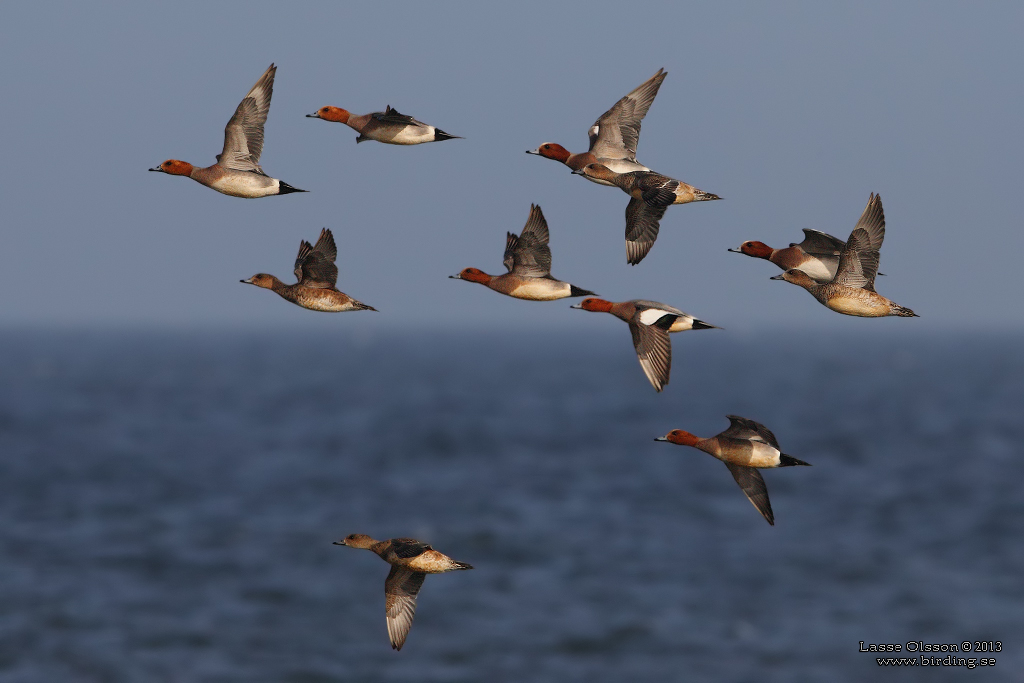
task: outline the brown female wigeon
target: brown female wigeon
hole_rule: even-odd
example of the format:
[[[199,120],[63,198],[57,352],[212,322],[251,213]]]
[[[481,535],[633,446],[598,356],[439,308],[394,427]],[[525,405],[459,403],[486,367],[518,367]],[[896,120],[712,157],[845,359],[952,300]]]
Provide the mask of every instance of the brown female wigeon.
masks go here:
[[[597,298],[588,298],[570,308],[599,312],[607,312],[628,323],[637,355],[643,371],[658,393],[669,383],[671,364],[671,344],[669,333],[691,330],[710,329],[720,329],[696,318],[678,309],[658,302],[646,300],[634,300],[616,303]]]
[[[674,430],[654,440],[689,446],[703,451],[722,461],[730,471],[737,483],[754,506],[764,517],[769,524],[774,526],[774,517],[765,484],[758,468],[772,468],[794,466],[811,466],[808,463],[783,453],[773,433],[760,423],[734,415],[726,415],[730,422],[730,427],[716,436],[704,439],[682,430]]]
[[[717,195],[705,192],[685,183],[654,172],[640,171],[618,173],[604,165],[593,163],[572,172],[589,178],[606,180],[615,185],[631,196],[625,212],[626,224],[625,231],[627,262],[632,265],[639,263],[649,252],[658,236],[660,221],[669,205],[722,199]]]
[[[874,287],[880,256],[880,250],[885,232],[885,222],[880,196],[872,193],[861,217],[841,251],[835,277],[826,283],[818,283],[803,270],[791,269],[769,279],[784,280],[804,288],[826,307],[841,314],[860,317],[919,317],[910,309],[899,305],[876,293]]]
[[[283,298],[304,308],[325,312],[341,312],[357,310],[377,310],[372,307],[362,303],[337,290],[336,285],[338,270],[335,264],[337,250],[333,236],[330,230],[323,228],[315,246],[304,240],[300,242],[300,248],[293,268],[298,282],[291,285],[285,284],[273,275],[260,273],[240,282],[272,290]]]
[[[417,595],[427,574],[473,569],[471,565],[457,561],[435,550],[429,544],[410,538],[398,538],[382,541],[378,541],[364,534],[352,534],[333,544],[371,550],[392,566],[385,583],[387,627],[392,649],[401,650],[412,624],[415,612]]]
[[[493,290],[515,298],[538,301],[546,301],[579,296],[587,296],[595,293],[553,278],[550,273],[552,259],[549,245],[549,229],[539,206],[531,205],[530,214],[521,234],[508,233],[503,263],[509,272],[498,276],[489,275],[476,268],[466,268],[458,274],[448,277],[482,284]]]
[[[642,122],[667,74],[662,68],[656,74],[622,98],[599,118],[588,131],[590,146],[586,153],[573,154],[559,144],[548,142],[526,153],[540,156],[560,162],[575,171],[591,163],[601,163],[617,172],[644,171],[650,170],[636,161],[636,150]],[[614,185],[606,180],[584,176],[593,182],[604,185]]]
[[[266,71],[241,102],[225,128],[225,138],[222,153],[217,156],[217,162],[212,166],[201,168],[180,160],[170,159],[149,170],[174,175],[187,176],[202,184],[226,195],[247,198],[255,198],[306,191],[295,188],[284,182],[266,175],[259,164],[264,140],[264,125],[267,119],[272,95],[276,66],[272,63]]]
[[[343,123],[359,133],[355,142],[359,143],[368,140],[375,140],[382,143],[400,145],[414,145],[451,139],[461,139],[460,136],[451,135],[433,126],[421,122],[410,116],[401,114],[388,105],[384,112],[374,112],[363,115],[353,115],[347,110],[334,106],[324,106],[306,117],[316,118],[331,122]]]

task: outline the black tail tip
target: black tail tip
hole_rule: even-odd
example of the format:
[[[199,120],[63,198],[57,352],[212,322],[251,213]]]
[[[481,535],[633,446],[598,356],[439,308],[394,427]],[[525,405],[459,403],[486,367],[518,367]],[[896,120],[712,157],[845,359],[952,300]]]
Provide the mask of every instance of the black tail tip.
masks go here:
[[[466,570],[473,569],[475,568],[471,565],[467,563],[460,562],[456,562],[456,568],[460,570]]]
[[[595,292],[583,289],[570,284],[570,297],[589,296],[596,296]]]
[[[284,194],[304,192],[308,192],[308,191],[296,188],[282,181],[279,181],[279,190],[278,194]]]
[[[460,136],[457,136],[449,134],[435,127],[434,137],[434,141],[440,141],[452,139],[464,139]]]
[[[793,466],[811,466],[811,464],[793,457],[786,454],[780,454],[780,467]]]
[[[716,326],[705,323],[702,321],[694,319],[692,325],[692,330],[711,329],[721,329]]]

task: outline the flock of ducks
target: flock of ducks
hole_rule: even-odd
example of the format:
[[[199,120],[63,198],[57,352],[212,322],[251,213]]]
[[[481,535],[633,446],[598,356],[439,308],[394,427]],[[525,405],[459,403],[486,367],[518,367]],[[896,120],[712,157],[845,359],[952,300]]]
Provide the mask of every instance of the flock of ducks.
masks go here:
[[[549,141],[526,153],[558,161],[593,183],[617,187],[630,196],[625,213],[626,262],[635,266],[648,254],[657,238],[661,220],[670,205],[721,199],[689,184],[652,171],[635,159],[641,124],[668,72],[661,70],[617,102],[589,128],[589,151],[575,154]],[[658,393],[669,383],[671,360],[670,333],[716,327],[676,308],[656,301],[637,299],[615,303],[591,296],[594,292],[552,277],[548,226],[539,206],[533,205],[521,234],[508,233],[503,261],[508,272],[492,276],[474,267],[448,277],[478,283],[507,296],[540,302],[582,296],[589,297],[571,308],[610,313],[628,324],[641,368]],[[847,241],[806,228],[804,241],[776,250],[759,241],[748,241],[729,251],[767,260],[785,271],[771,278],[800,285],[826,307],[841,314],[862,317],[917,317],[914,312],[883,297],[874,290],[885,227],[881,198],[873,194]],[[305,192],[266,174],[259,164],[276,69],[272,63],[238,106],[225,128],[224,146],[214,165],[203,168],[173,158],[149,170],[187,177],[229,196],[251,198]],[[724,462],[743,492],[770,525],[775,521],[761,469],[810,464],[782,452],[775,435],[763,424],[730,414],[730,427],[716,436],[703,439],[679,429],[654,440],[697,448]],[[412,625],[418,593],[427,574],[472,569],[472,565],[458,562],[415,539],[401,538],[379,541],[362,534],[352,534],[335,544],[371,550],[392,566],[385,583],[387,626],[392,648],[400,650]],[[273,275],[259,273],[241,282],[269,289],[296,305],[315,311],[338,312],[375,309],[337,290],[337,249],[332,232],[324,227],[315,245],[303,240],[294,264],[295,284],[286,284]],[[388,107],[383,111],[358,116],[336,106],[324,106],[306,117],[345,124],[359,133],[356,143],[372,139],[385,144],[413,145],[459,138]]]

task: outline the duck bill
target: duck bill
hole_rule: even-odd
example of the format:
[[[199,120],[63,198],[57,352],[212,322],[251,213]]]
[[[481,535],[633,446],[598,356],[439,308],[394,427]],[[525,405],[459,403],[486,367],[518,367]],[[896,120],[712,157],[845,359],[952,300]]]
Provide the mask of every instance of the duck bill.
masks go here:
[[[743,253],[742,251],[738,249],[728,248],[727,251],[731,253],[738,253],[742,254]]]
[[[773,280],[782,281],[786,279],[784,277],[785,273],[781,273],[781,274],[774,276],[773,276],[768,279]]]
[[[669,441],[666,435],[661,437],[658,437],[654,438],[654,441],[661,442],[667,442]]]
[[[461,274],[448,275],[449,279],[454,279],[461,280],[463,279],[461,275]]]
[[[537,149],[531,150],[526,150],[525,153],[535,155],[540,155],[540,152],[538,147]]]
[[[331,544],[335,545],[338,545],[343,546],[347,545],[344,539],[336,541],[335,541]]]
[[[321,118],[318,112],[314,112],[314,113],[305,115],[308,118]]]

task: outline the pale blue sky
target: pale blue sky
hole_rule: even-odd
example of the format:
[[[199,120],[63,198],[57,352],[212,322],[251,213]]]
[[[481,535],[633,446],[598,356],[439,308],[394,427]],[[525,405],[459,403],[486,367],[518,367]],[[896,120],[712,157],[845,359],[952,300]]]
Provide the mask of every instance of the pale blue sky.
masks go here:
[[[525,303],[446,277],[467,266],[500,273],[505,231],[522,229],[531,202],[540,203],[551,227],[554,275],[615,300],[651,297],[742,334],[787,327],[824,330],[1014,328],[1024,327],[1018,269],[1024,246],[1020,216],[1024,7],[1018,5],[914,3],[669,3],[629,10],[626,3],[403,4],[363,5],[250,3],[5,4],[0,30],[2,248],[3,288],[0,325],[52,325],[318,327],[533,327],[590,329],[613,321],[567,308],[571,302]],[[625,263],[623,236],[626,194],[573,177],[564,166],[523,153],[548,140],[580,152],[596,117],[662,66],[669,74],[643,125],[637,157],[650,167],[724,197],[725,201],[670,208],[651,256],[634,268]],[[847,237],[872,191],[882,194],[887,221],[878,291],[921,314],[922,319],[861,320],[832,314],[795,286],[767,279],[779,271],[770,264],[725,251],[750,238],[785,247],[805,226]],[[145,171],[168,157],[208,166],[221,149],[224,125],[239,101],[272,61],[279,65],[262,161],[265,171],[311,193],[247,201],[221,195],[187,180]],[[329,315],[306,311],[237,281],[262,270],[288,280],[300,238],[314,240],[322,226],[332,227],[339,245],[340,288],[382,312]],[[363,113],[389,105],[466,139],[408,148],[356,142],[354,130],[303,117],[326,103]]]

